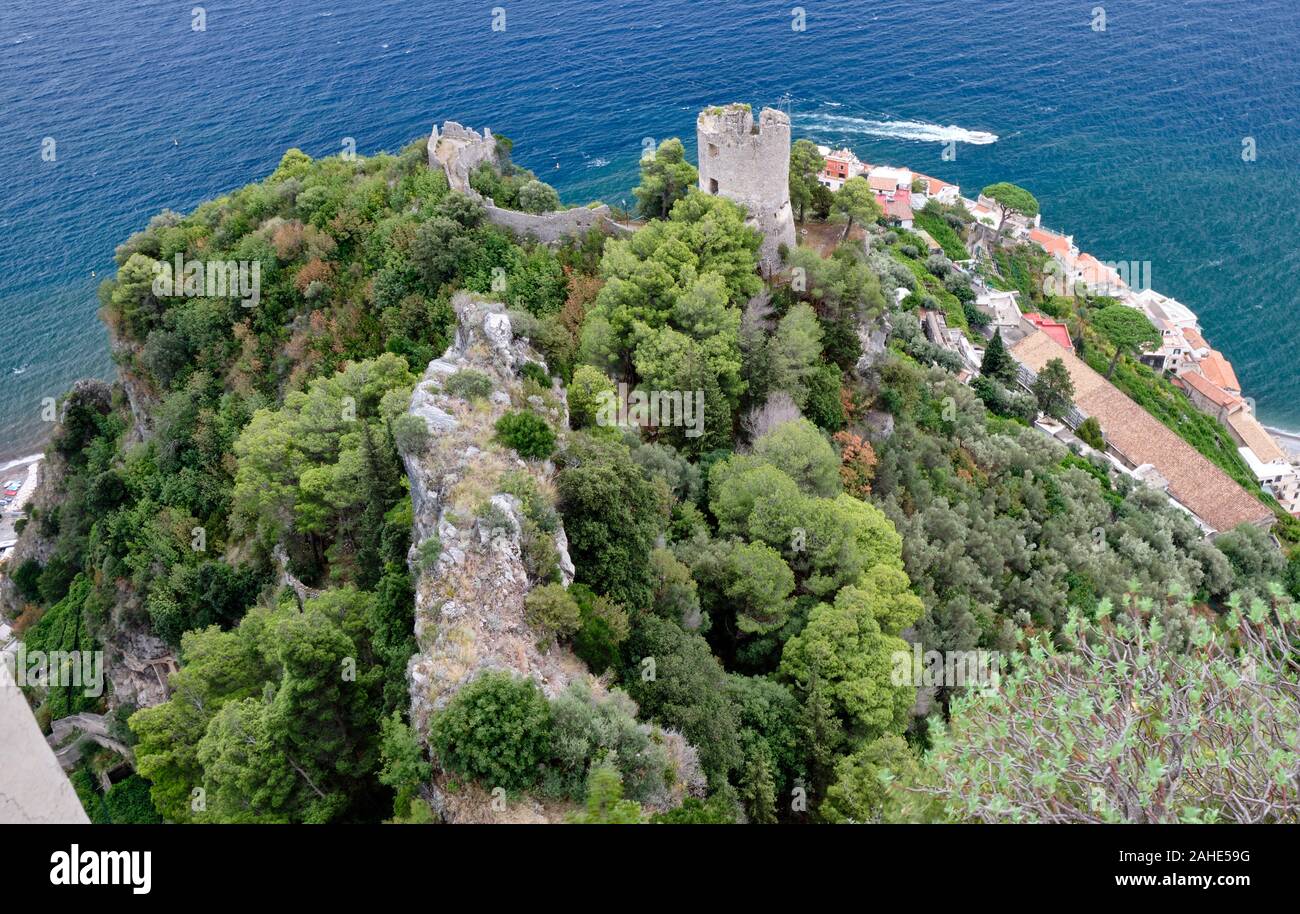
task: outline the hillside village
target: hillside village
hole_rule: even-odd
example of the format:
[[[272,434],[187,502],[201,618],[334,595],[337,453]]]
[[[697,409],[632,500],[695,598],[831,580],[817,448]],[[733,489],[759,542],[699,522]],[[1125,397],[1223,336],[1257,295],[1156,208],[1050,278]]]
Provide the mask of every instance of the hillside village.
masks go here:
[[[1003,214],[996,202],[980,194],[975,200],[961,195],[960,187],[910,169],[865,163],[851,149],[818,148],[826,163],[818,181],[835,192],[853,177],[866,177],[887,222],[921,236],[933,254],[943,250],[929,233],[915,223],[915,216],[932,200],[948,206],[962,205],[975,221],[968,246],[976,258],[986,258],[995,245],[1024,241],[1035,245],[1051,258],[1047,275],[1056,292],[1110,297],[1142,313],[1160,333],[1160,346],[1140,353],[1142,363],[1172,379],[1196,408],[1225,425],[1259,485],[1291,516],[1300,516],[1300,468],[1256,418],[1228,359],[1205,340],[1197,315],[1181,303],[1150,288],[1133,288],[1125,278],[1143,280],[1137,265],[1110,265],[1079,249],[1073,237],[1044,228],[1040,213],[1031,218],[1018,213]],[[965,330],[949,327],[941,311],[926,311],[923,325],[931,341],[956,353],[968,367],[968,378],[978,374],[986,337],[999,332],[1022,369],[1021,385],[1028,391],[1038,371],[1052,358],[1063,358],[1076,390],[1075,408],[1061,421],[1040,417],[1035,426],[1083,451],[1094,451],[1072,433],[1088,416],[1096,417],[1107,436],[1105,455],[1118,470],[1164,490],[1210,533],[1245,522],[1268,526],[1274,515],[1195,450],[1078,358],[1068,325],[1020,307],[1020,292],[988,286],[975,259],[953,264],[967,274],[978,294],[974,304],[989,318],[984,335],[971,338]]]

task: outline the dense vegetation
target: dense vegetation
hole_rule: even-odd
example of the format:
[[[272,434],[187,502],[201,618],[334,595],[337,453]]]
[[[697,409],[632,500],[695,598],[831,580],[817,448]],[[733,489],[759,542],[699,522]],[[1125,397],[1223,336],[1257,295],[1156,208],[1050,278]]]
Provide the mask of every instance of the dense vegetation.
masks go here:
[[[1169,676],[1232,675],[1233,628],[1295,622],[1277,587],[1288,566],[1267,535],[1248,527],[1209,540],[1164,497],[1067,450],[1029,426],[1039,409],[1060,410],[1070,393],[1050,376],[1034,394],[1016,393],[1011,359],[991,342],[983,377],[963,385],[952,355],[925,340],[915,312],[935,307],[971,333],[984,323],[965,272],[967,212],[931,203],[917,220],[945,251],[932,255],[919,235],[879,224],[873,195],[852,182],[827,202],[814,151],[797,145],[790,179],[802,218],[839,220],[844,240],[829,257],[800,247],[770,285],[757,272],[758,237],[737,205],[698,192],[677,140],[645,158],[637,198],[648,223],[628,239],[583,238],[555,249],[522,244],[485,222],[483,208],[425,167],[421,143],[396,156],[313,161],[292,150],[268,179],[181,216],[165,212],[118,250],[118,275],[101,292],[122,370],[155,419],[143,442],[122,398],[73,393],[57,438],[64,499],[32,520],[50,546],[48,561],[21,569],[15,579],[32,605],[27,638],[38,645],[88,646],[135,625],[180,647],[171,698],[130,718],[139,773],[99,799],[111,821],[273,822],[430,821],[425,788],[434,775],[567,803],[571,822],[756,822],[1035,818],[1080,796],[1067,777],[1029,782],[1012,763],[1041,749],[1036,725],[1057,698],[1044,684],[1071,677],[1070,654],[1084,639],[1111,680],[1137,656],[1176,664]],[[524,399],[550,397],[552,373],[565,387],[568,429],[517,403],[495,423],[493,447],[554,466],[553,487],[516,472],[500,482],[522,504],[521,546],[531,585],[524,616],[542,644],[564,643],[609,685],[598,694],[580,682],[549,700],[532,679],[486,672],[458,692],[421,735],[407,724],[406,663],[413,651],[412,507],[400,458],[425,444],[403,415],[419,373],[450,341],[455,290],[504,297],[514,326],[548,361],[523,372]],[[897,676],[898,657],[921,651],[1023,650],[1005,698],[988,701],[950,683],[921,687]],[[153,264],[180,253],[191,259],[259,261],[261,302],[153,294]],[[630,391],[699,395],[702,424],[610,425],[600,406],[621,383]],[[541,212],[558,202],[506,159],[474,174],[475,187],[510,205]],[[708,794],[654,814],[673,786],[670,730],[694,746]],[[1013,247],[977,267],[996,285],[1033,290],[1042,262]],[[1067,768],[1070,747],[1097,750],[1080,696],[1060,711],[1053,764]],[[999,739],[1013,719],[1023,741],[1006,747],[1008,774],[998,779],[962,764]],[[472,403],[492,396],[490,378],[465,370],[447,378],[443,391]],[[1294,719],[1260,699],[1251,711],[1295,753]],[[548,537],[563,522],[578,580],[564,589]],[[1231,817],[1230,800],[1206,788],[1182,792],[1204,818]],[[1186,728],[1200,764],[1214,761],[1200,741],[1231,737],[1242,718],[1228,714],[1213,737]],[[993,193],[1011,213],[1037,210],[1031,195],[1008,184]],[[77,695],[45,695],[47,717],[85,709]],[[414,551],[417,574],[439,547],[434,538]],[[883,352],[863,347],[873,328],[888,330]],[[1099,818],[1135,818],[1104,803]],[[1116,355],[1117,380],[1135,369]]]

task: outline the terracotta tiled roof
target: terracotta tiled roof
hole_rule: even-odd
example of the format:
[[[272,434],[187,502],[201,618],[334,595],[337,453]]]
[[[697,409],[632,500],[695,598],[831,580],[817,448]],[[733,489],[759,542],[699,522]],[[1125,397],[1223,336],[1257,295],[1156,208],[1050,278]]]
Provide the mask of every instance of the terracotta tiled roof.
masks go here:
[[[948,183],[924,174],[915,173],[915,178],[923,180],[927,186],[927,192],[929,196],[938,196],[945,188],[955,186]]]
[[[1034,228],[1029,233],[1028,238],[1037,244],[1050,254],[1064,260],[1068,258],[1070,253],[1070,242],[1066,237],[1040,228]]]
[[[1264,525],[1273,520],[1272,512],[1243,489],[1225,473],[1072,353],[1060,346],[1045,333],[1034,332],[1010,347],[1013,356],[1033,371],[1039,371],[1051,358],[1060,358],[1066,366],[1075,388],[1075,402],[1082,411],[1097,418],[1110,444],[1133,465],[1150,464],[1168,481],[1170,494],[1218,532],[1228,530],[1243,522]]]
[[[911,207],[910,191],[904,190],[897,190],[892,195],[892,200],[884,193],[877,192],[877,201],[887,217],[895,218],[901,221],[914,220],[914,213]]]
[[[1232,409],[1238,407],[1242,404],[1241,398],[1219,387],[1203,376],[1193,371],[1189,371],[1179,376],[1177,380],[1219,406]]]
[[[1210,354],[1198,362],[1198,366],[1207,379],[1212,383],[1226,390],[1234,392],[1240,392],[1241,388],[1231,363],[1217,350],[1211,350]]]
[[[1190,347],[1194,350],[1205,349],[1209,349],[1209,345],[1201,334],[1196,330],[1192,328],[1185,328],[1183,331],[1184,338]]]
[[[1024,314],[1025,319],[1048,335],[1062,347],[1073,351],[1073,343],[1067,326],[1063,323],[1049,319],[1040,314],[1031,312]]]
[[[1227,420],[1232,431],[1237,435],[1244,445],[1252,450],[1261,462],[1268,463],[1278,461],[1286,461],[1286,456],[1277,443],[1250,413],[1243,411],[1231,415]]]

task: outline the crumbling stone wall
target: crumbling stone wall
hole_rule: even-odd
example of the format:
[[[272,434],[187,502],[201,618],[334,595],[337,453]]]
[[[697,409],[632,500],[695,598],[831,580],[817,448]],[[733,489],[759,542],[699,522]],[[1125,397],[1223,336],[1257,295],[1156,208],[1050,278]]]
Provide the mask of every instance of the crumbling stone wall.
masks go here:
[[[613,221],[611,209],[605,205],[593,208],[584,207],[541,214],[534,214],[499,208],[490,201],[485,201],[487,212],[486,218],[493,224],[514,232],[517,236],[530,238],[541,243],[550,244],[570,237],[587,235],[593,228],[609,234],[621,236],[633,233],[634,229]]]
[[[783,244],[792,250],[796,245],[793,211],[789,196],[789,161],[791,145],[791,127],[789,117],[783,112],[769,108],[763,110],[756,126],[751,108],[741,103],[707,109],[698,114],[697,133],[699,153],[699,187],[704,192],[725,197],[745,206],[749,211],[751,224],[763,234],[761,264],[764,272],[770,274],[780,269],[779,247]]]
[[[428,144],[428,159],[430,168],[442,168],[447,175],[450,187],[454,191],[478,198],[479,194],[470,187],[469,177],[483,162],[496,162],[496,139],[487,128],[481,134],[454,121],[446,121],[441,132],[435,123]]]
[[[470,175],[484,162],[496,163],[496,141],[490,130],[485,129],[482,134],[453,121],[444,122],[441,132],[434,125],[428,144],[429,167],[443,169],[452,190],[482,201],[486,209],[486,218],[492,224],[544,244],[551,244],[567,238],[586,235],[594,228],[616,236],[631,234],[634,230],[614,221],[609,207],[580,208],[535,214],[500,208],[490,199],[484,198],[470,186]]]

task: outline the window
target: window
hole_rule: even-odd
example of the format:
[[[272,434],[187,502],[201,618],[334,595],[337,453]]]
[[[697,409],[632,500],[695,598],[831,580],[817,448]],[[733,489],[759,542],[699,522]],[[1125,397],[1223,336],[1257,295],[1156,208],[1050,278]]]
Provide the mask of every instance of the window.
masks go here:
[[[719,147],[714,144],[708,144],[708,149],[709,157],[714,158],[718,157],[719,153]]]
[[[717,179],[709,179],[709,192],[714,195],[719,194],[719,184]]]

